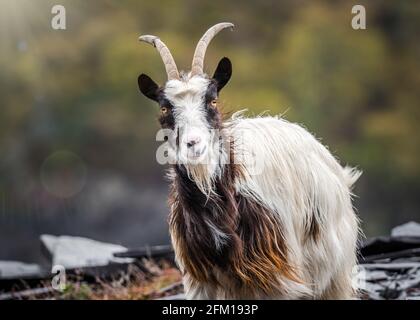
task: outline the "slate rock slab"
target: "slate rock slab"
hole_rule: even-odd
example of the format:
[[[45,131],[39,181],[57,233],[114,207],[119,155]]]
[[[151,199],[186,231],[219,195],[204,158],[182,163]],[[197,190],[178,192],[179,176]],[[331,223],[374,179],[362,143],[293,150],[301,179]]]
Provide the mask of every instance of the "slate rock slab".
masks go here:
[[[86,238],[80,237],[66,236],[41,235],[41,241],[52,257],[51,265],[60,265],[67,269],[90,267],[105,266],[111,263],[130,263],[134,260],[130,258],[123,258],[115,257],[114,254],[119,252],[123,252],[127,250],[125,247],[119,245],[101,242]]]
[[[0,261],[0,279],[4,279],[23,278],[27,277],[36,276],[43,272],[42,268],[36,264],[31,264],[15,261]]]

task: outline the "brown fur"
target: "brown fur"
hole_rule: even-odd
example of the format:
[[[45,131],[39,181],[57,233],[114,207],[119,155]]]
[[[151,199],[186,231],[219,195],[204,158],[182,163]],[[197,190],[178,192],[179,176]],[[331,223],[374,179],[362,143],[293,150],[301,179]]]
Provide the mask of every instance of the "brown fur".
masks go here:
[[[171,208],[171,213],[169,219],[170,228],[177,256],[186,272],[195,280],[215,286],[224,286],[217,275],[222,274],[224,279],[228,279],[234,284],[235,290],[250,292],[261,292],[268,295],[280,285],[277,275],[293,281],[300,282],[295,271],[288,262],[288,253],[281,230],[281,225],[270,210],[262,205],[235,192],[234,181],[241,176],[241,169],[239,165],[230,164],[225,166],[222,179],[218,179],[215,184],[216,195],[208,199],[187,176],[185,168],[177,166],[173,168],[176,174],[171,187],[169,203]],[[213,239],[212,231],[205,222],[205,219],[211,220],[212,224],[229,237],[222,247],[217,249]]]

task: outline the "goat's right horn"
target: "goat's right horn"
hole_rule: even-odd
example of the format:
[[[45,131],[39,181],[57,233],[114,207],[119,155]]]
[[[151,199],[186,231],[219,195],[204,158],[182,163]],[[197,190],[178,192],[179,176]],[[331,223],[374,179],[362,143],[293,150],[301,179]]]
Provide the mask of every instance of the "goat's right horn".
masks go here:
[[[179,73],[174,59],[170,51],[166,45],[157,37],[152,35],[144,35],[139,37],[140,41],[146,42],[154,46],[158,51],[163,61],[167,74],[169,80],[177,79],[178,81],[180,78]]]
[[[234,26],[235,25],[231,23],[226,22],[222,23],[219,23],[208,29],[204,35],[200,39],[196,47],[192,63],[191,76],[198,75],[203,73],[205,53],[210,42],[214,37],[216,35],[222,30],[226,28],[230,28],[233,30]]]

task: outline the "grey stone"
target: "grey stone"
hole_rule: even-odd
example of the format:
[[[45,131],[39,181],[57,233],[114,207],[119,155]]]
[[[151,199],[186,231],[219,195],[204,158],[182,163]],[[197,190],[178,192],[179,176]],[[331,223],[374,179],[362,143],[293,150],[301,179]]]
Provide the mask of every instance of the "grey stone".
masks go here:
[[[31,264],[15,261],[0,261],[0,279],[7,279],[22,278],[27,277],[36,276],[42,273],[42,269],[39,265],[35,264]]]
[[[101,242],[86,238],[81,237],[65,236],[41,235],[41,240],[45,247],[50,253],[52,257],[52,266],[60,265],[67,269],[75,268],[90,267],[105,266],[111,263],[130,263],[134,261],[130,258],[122,258],[114,257],[113,253],[126,251],[127,249],[123,246]]]
[[[406,223],[393,228],[391,232],[391,236],[394,237],[420,237],[420,224],[416,222],[411,221],[411,222]]]

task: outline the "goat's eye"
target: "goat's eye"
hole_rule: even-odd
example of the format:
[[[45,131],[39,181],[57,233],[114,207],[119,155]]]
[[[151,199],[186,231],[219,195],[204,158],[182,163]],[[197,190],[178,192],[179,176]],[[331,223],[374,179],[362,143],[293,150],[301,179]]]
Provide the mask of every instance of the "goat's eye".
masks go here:
[[[210,107],[216,108],[217,106],[217,100],[215,99],[213,100],[212,100],[210,104],[212,106]]]
[[[166,107],[161,107],[160,110],[163,115],[167,114],[168,112],[168,108]]]

